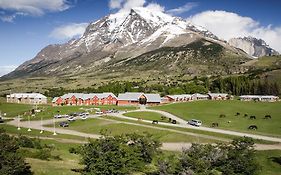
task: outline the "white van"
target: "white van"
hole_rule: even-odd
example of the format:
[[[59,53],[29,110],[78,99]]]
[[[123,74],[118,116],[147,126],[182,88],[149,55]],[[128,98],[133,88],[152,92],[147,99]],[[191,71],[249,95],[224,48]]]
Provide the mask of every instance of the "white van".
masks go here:
[[[188,124],[192,125],[193,126],[197,126],[198,127],[202,125],[202,121],[194,119],[193,119],[189,121],[188,120]]]

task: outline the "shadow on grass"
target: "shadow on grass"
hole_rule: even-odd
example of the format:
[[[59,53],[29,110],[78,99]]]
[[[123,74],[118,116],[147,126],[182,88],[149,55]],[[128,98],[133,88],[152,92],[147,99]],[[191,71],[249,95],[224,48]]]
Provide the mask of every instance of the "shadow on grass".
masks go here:
[[[281,157],[270,157],[269,159],[274,162],[279,164],[280,166],[281,164]]]

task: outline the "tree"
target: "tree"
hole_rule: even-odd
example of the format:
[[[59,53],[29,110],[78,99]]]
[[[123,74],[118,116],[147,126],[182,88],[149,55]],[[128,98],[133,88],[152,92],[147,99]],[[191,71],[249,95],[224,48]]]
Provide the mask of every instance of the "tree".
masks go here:
[[[254,142],[252,138],[247,137],[243,137],[241,138],[237,138],[233,140],[231,144],[227,148],[227,159],[225,159],[222,163],[219,168],[223,175],[252,175],[256,174],[259,170],[259,166],[257,162],[256,162],[254,146]]]
[[[253,139],[246,137],[234,139],[230,144],[219,144],[215,145],[209,144],[194,144],[188,149],[184,150],[178,157],[178,158],[170,156],[168,159],[164,157],[158,160],[158,170],[156,174],[167,174],[190,175],[251,175],[255,175],[259,170],[259,166],[256,161],[255,155],[255,151],[253,148],[254,144]]]
[[[156,153],[161,144],[156,140],[152,139],[150,135],[143,135],[131,134],[129,135],[122,135],[113,137],[105,135],[97,140],[92,140],[88,143],[83,146],[80,153],[82,156],[82,162],[85,166],[83,173],[84,174],[109,175],[121,175],[141,171],[147,163],[151,163],[153,157]]]
[[[7,135],[4,131],[0,131],[0,174],[3,175],[28,175],[32,174],[30,167],[27,163],[24,162],[24,158],[16,151],[20,148],[19,147],[15,139],[11,136]]]

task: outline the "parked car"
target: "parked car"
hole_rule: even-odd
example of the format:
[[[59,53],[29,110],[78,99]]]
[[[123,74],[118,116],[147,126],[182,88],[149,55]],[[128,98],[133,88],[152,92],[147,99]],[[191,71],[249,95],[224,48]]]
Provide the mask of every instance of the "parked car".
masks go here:
[[[103,112],[101,111],[96,111],[95,113],[99,115],[103,114]]]
[[[69,127],[69,124],[66,122],[62,122],[58,125],[61,127]]]
[[[193,119],[189,121],[188,120],[188,124],[192,125],[193,126],[197,126],[198,127],[202,125],[202,121],[194,119]]]
[[[53,116],[55,117],[53,118],[62,118],[63,116],[58,114]]]
[[[85,115],[89,115],[91,113],[88,112],[84,112],[81,114]]]
[[[68,117],[68,119],[66,120],[71,121],[75,121],[77,119],[74,117]]]
[[[63,115],[60,115],[64,118],[68,118],[70,116],[66,114]]]
[[[84,115],[80,117],[80,119],[85,120],[88,118],[86,115]]]

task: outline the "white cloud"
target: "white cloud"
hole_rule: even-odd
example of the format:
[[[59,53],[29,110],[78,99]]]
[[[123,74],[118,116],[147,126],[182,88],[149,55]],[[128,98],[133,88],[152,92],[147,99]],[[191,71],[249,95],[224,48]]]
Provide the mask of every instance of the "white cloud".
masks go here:
[[[151,3],[149,4],[145,7],[153,11],[159,11],[164,12],[165,10],[166,9],[162,6],[156,3]]]
[[[11,22],[16,16],[20,15],[41,16],[45,14],[47,12],[56,12],[65,10],[69,8],[70,6],[68,1],[66,0],[0,0],[0,9],[4,10],[10,13],[11,14],[1,15],[1,20]]]
[[[87,26],[88,26],[88,23],[71,23],[66,25],[60,26],[56,28],[51,32],[50,36],[54,38],[62,40],[67,39],[71,39],[71,38],[83,35]]]
[[[271,47],[281,52],[281,26],[277,27],[272,27],[271,25],[267,26],[263,26],[257,21],[249,17],[244,17],[234,13],[223,11],[204,11],[206,12],[199,13],[195,15],[186,19],[197,25],[203,26],[216,35],[220,38],[227,40],[234,37],[238,37],[251,36],[265,40]]]
[[[167,13],[171,14],[172,15],[178,15],[186,12],[189,11],[194,8],[198,6],[198,3],[194,2],[190,2],[188,3],[187,3],[183,6],[176,8],[168,10]]]
[[[110,0],[109,3],[109,8],[112,9],[118,9],[122,7],[122,2],[123,4],[124,0]]]
[[[0,77],[7,74],[11,72],[17,68],[17,66],[13,65],[10,65],[6,66],[0,66]]]
[[[146,1],[144,0],[110,0],[109,5],[110,9],[116,9],[125,10],[129,10],[135,7],[143,7],[145,5]]]

